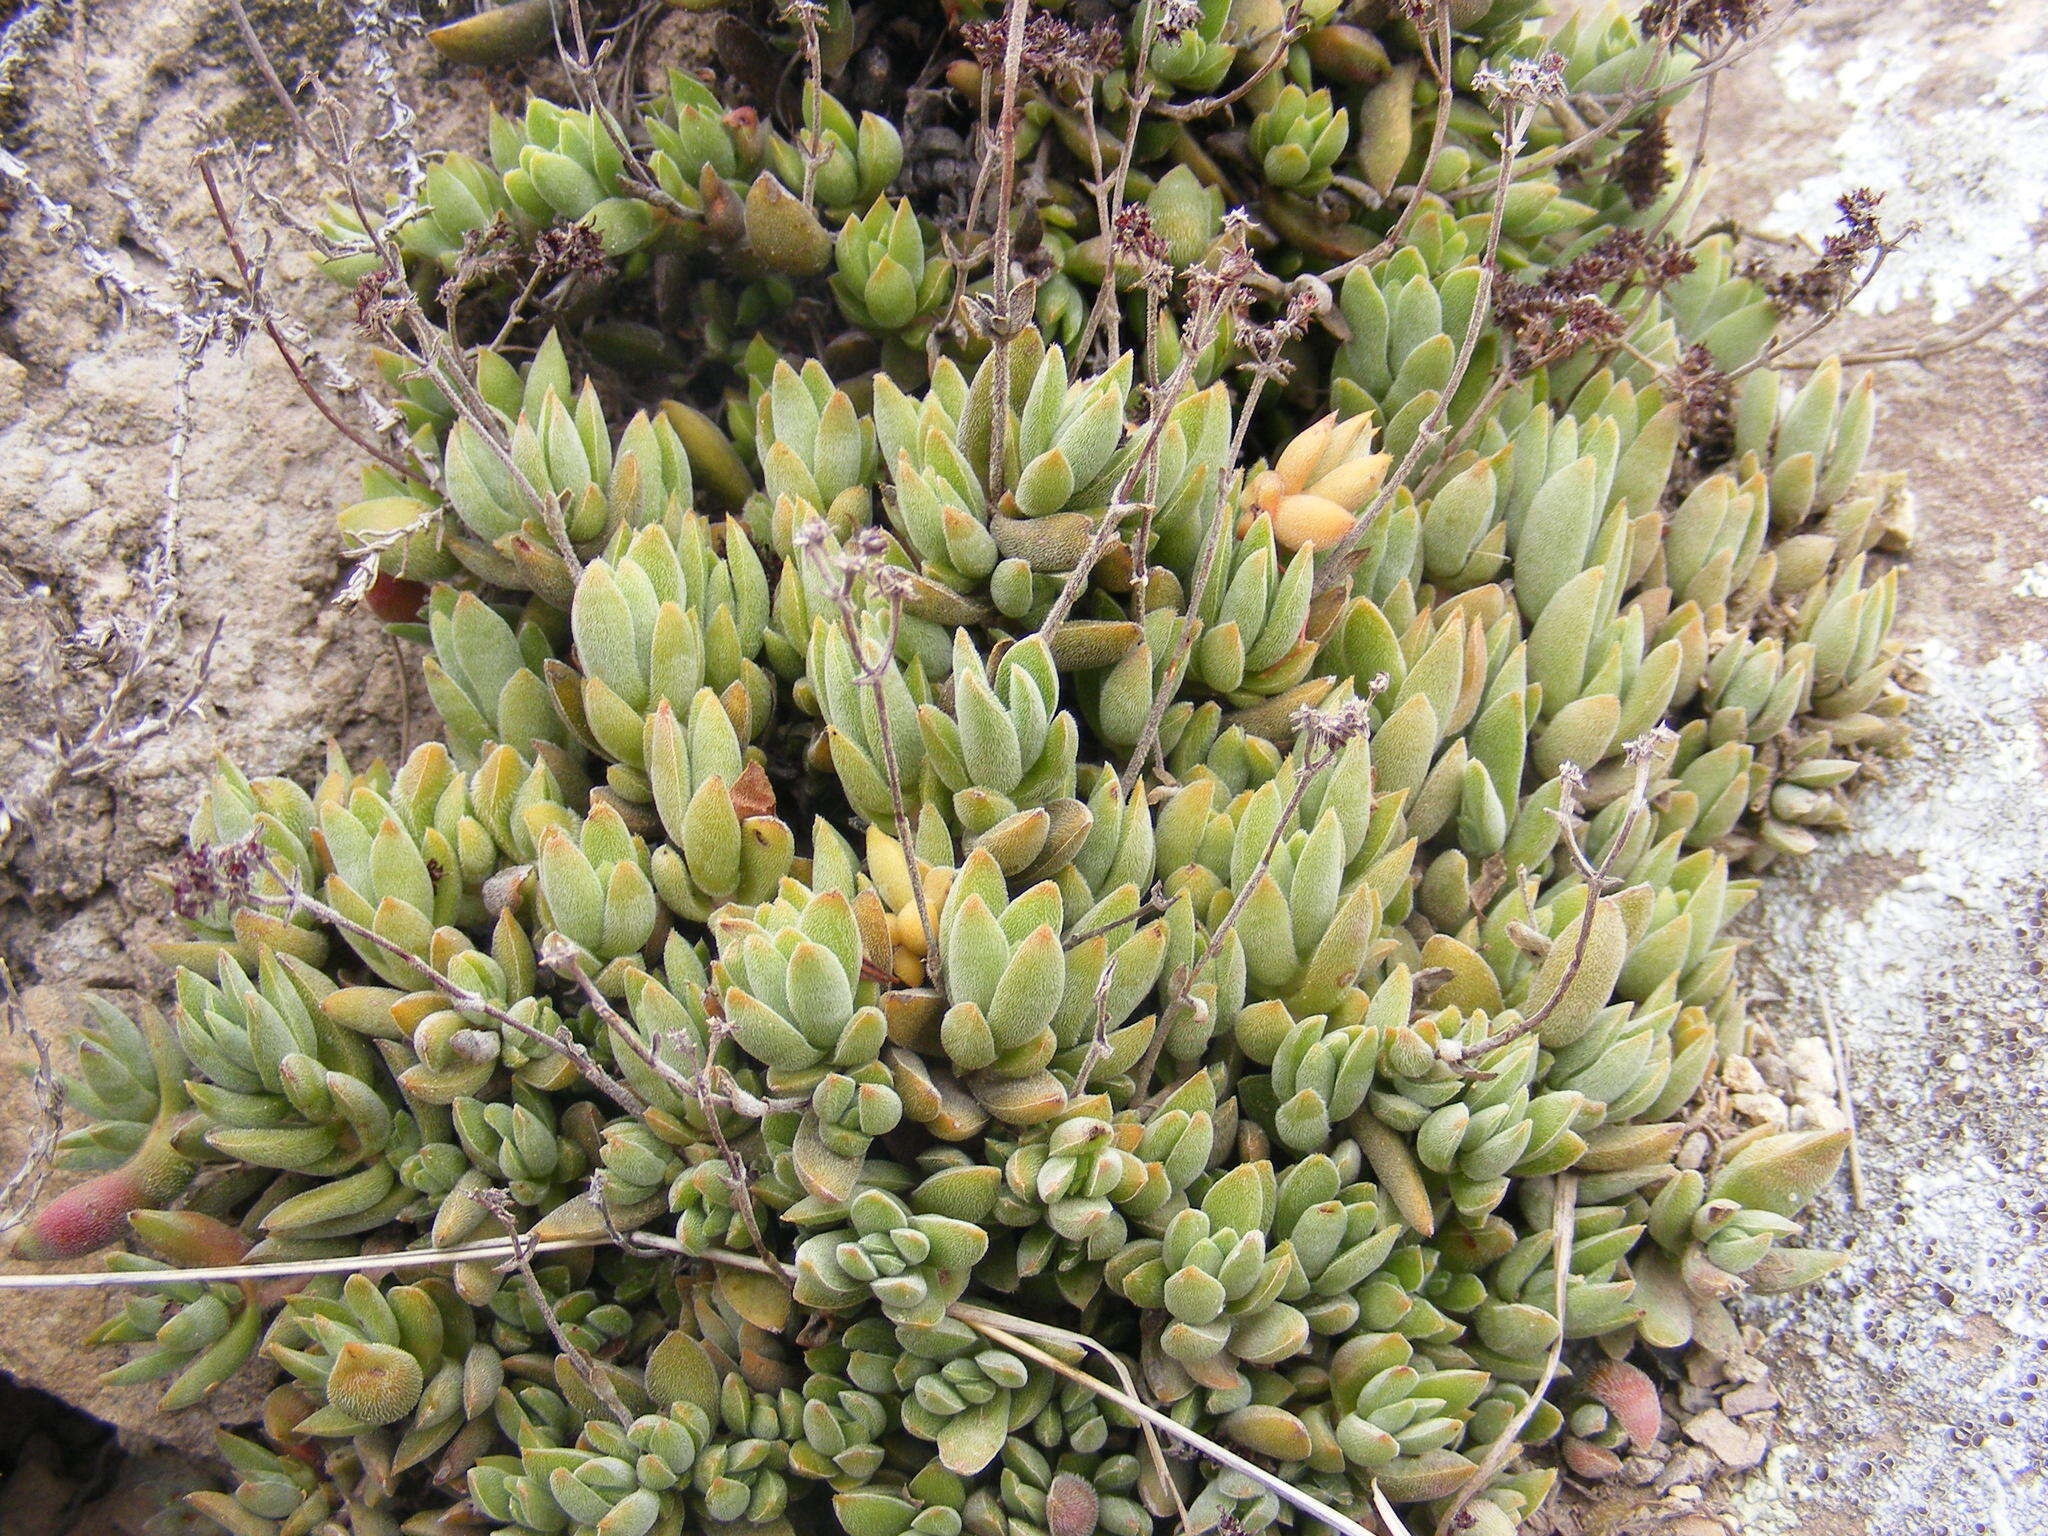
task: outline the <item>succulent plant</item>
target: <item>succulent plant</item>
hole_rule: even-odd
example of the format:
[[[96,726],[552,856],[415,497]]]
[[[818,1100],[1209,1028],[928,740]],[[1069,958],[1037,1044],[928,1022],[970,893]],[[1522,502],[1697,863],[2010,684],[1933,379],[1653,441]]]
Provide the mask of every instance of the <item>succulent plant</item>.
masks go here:
[[[850,323],[877,335],[894,335],[915,341],[917,327],[934,319],[951,283],[951,265],[943,258],[927,258],[924,235],[906,198],[892,208],[879,197],[865,216],[845,220],[835,243],[836,266],[832,279],[833,292]]]
[[[1307,93],[1297,84],[1284,85],[1273,103],[1253,120],[1249,135],[1249,150],[1258,157],[1265,182],[1276,190],[1311,196],[1329,184],[1332,169],[1346,146],[1350,118],[1347,109],[1334,107],[1327,88]]]
[[[1836,364],[1783,372],[1774,294],[1724,233],[1684,242],[1698,188],[1660,162],[1648,85],[1681,95],[1702,58],[1615,13],[1544,28],[1535,2],[1353,8],[1147,1],[1089,29],[1059,8],[801,6],[726,80],[673,71],[634,118],[539,100],[491,125],[487,159],[439,156],[387,242],[354,204],[324,221],[326,270],[357,284],[408,445],[340,516],[347,553],[418,599],[392,626],[417,653],[444,738],[360,771],[335,752],[314,786],[215,769],[176,882],[175,1018],[93,1005],[60,1158],[96,1176],[39,1211],[14,1251],[69,1258],[133,1236],[133,1298],[96,1336],[186,1408],[240,1369],[282,1368],[257,1442],[222,1442],[240,1486],[195,1503],[235,1536],[357,1531],[1055,1536],[1314,1527],[1389,1499],[1499,1536],[1548,1496],[1550,1441],[1585,1476],[1645,1425],[1623,1354],[1727,1337],[1733,1298],[1811,1282],[1839,1259],[1790,1241],[1844,1151],[1840,1133],[1799,1128],[1687,1141],[1711,1073],[1749,1039],[1728,925],[1767,868],[1848,821],[1853,785],[1904,737],[1892,619],[1908,510],[1898,477],[1866,473],[1875,397]],[[450,58],[499,61],[539,42],[546,8],[521,3],[434,34]],[[899,123],[856,109],[909,52],[932,62]],[[513,1239],[419,1273],[372,1279],[383,1256]],[[177,1278],[195,1265],[267,1263],[261,1282]],[[1156,1457],[1155,1431],[1242,1458]]]

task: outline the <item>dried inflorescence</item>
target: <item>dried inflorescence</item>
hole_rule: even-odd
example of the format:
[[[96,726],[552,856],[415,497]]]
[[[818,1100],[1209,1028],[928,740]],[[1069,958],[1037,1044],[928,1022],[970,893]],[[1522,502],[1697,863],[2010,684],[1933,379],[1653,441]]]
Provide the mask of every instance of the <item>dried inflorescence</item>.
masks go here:
[[[1640,14],[1639,23],[1646,32],[1658,34],[1687,33],[1707,43],[1752,37],[1761,29],[1769,15],[1769,7],[1758,0],[1649,0]]]
[[[1612,175],[1633,208],[1641,209],[1649,207],[1671,182],[1672,141],[1670,136],[1667,113],[1659,111],[1644,124],[1614,161]]]
[[[1850,299],[1865,278],[1870,258],[1887,247],[1877,209],[1883,195],[1861,187],[1836,200],[1843,229],[1824,238],[1820,252],[1808,266],[1795,272],[1778,272],[1763,264],[1751,271],[1783,313],[1832,314]]]
[[[66,1161],[100,1174],[40,1212],[16,1251],[75,1256],[133,1233],[141,1287],[99,1338],[141,1347],[117,1373],[188,1407],[253,1360],[282,1372],[256,1441],[226,1438],[240,1486],[196,1501],[231,1532],[783,1533],[818,1521],[856,1536],[1117,1536],[1362,1522],[1383,1498],[1443,1527],[1505,1533],[1546,1499],[1555,1459],[1592,1476],[1657,1427],[1639,1357],[1732,1336],[1731,1300],[1823,1276],[1838,1257],[1798,1246],[1798,1213],[1843,1154],[1835,1132],[1704,1133],[1715,1066],[1748,1038],[1729,928],[1764,868],[1846,821],[1849,785],[1903,739],[1891,622],[1900,489],[1863,469],[1875,405],[1830,362],[1796,383],[1769,366],[1789,289],[1746,276],[1726,235],[1685,239],[1695,178],[1669,176],[1662,113],[1692,76],[1670,33],[1731,42],[1751,29],[1736,7],[1532,30],[1529,4],[1408,6],[1372,31],[1333,8],[1211,3],[1134,9],[1121,25],[1014,10],[916,18],[991,173],[934,211],[897,125],[841,104],[869,32],[841,6],[786,11],[787,100],[673,73],[634,122],[540,100],[430,170],[417,208],[369,225],[360,188],[329,211],[326,270],[353,285],[408,435],[340,521],[378,611],[415,648],[443,731],[396,768],[333,757],[311,788],[219,766],[175,881],[175,1018],[100,1008],[81,1048]],[[408,1250],[449,1252],[421,1272],[303,1275],[296,1265]],[[1826,307],[1874,246],[1857,228],[1801,286]],[[242,1280],[173,1271],[271,1263]],[[1604,126],[1580,109],[1627,87]]]
[[[1657,294],[1695,269],[1694,259],[1668,237],[1651,238],[1635,228],[1609,232],[1579,254],[1548,269],[1533,281],[1502,284],[1494,298],[1494,319],[1513,348],[1517,368],[1525,372],[1556,363],[1586,347],[1613,349],[1627,337],[1630,320],[1616,307],[1638,289]]]

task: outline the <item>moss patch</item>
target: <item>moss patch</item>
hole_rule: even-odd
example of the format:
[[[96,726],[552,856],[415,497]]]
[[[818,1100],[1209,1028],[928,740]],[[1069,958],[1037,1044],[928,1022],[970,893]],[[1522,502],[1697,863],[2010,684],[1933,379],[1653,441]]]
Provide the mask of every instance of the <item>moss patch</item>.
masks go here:
[[[356,34],[344,8],[337,4],[307,5],[301,0],[245,0],[244,7],[254,30],[268,52],[280,80],[289,88],[308,75],[325,76]],[[191,58],[204,65],[227,69],[247,91],[217,114],[214,129],[238,142],[277,137],[290,121],[248,49],[231,7],[224,3],[206,12]]]

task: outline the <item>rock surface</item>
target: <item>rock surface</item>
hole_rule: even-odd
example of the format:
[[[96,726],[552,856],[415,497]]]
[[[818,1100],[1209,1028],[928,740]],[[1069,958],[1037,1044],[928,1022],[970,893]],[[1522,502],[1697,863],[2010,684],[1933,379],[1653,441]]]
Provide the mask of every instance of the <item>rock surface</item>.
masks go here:
[[[1756,1309],[1779,1409],[1779,1444],[1734,1500],[1750,1531],[1845,1536],[2048,1530],[2041,1447],[2048,1442],[2048,1238],[2035,1181],[2048,1159],[2048,957],[2048,417],[2048,321],[2040,308],[1975,347],[1885,369],[1875,465],[1910,470],[1922,521],[1900,621],[1928,677],[1918,748],[1860,808],[1859,829],[1765,887],[1753,959],[1772,1036],[1758,1056],[1801,1120],[1832,1113],[1835,1064],[1823,1027],[1836,1020],[1858,1120],[1866,1211],[1835,1191],[1815,1225],[1856,1254],[1844,1274],[1793,1304]],[[183,699],[217,623],[211,670],[194,706],[91,781],[36,800],[48,766],[33,741],[88,733],[110,680],[64,640],[145,611],[144,560],[161,545],[180,356],[166,328],[131,303],[126,319],[23,187],[7,182],[0,280],[0,798],[29,810],[0,841],[0,952],[28,983],[31,1012],[61,1039],[81,985],[162,985],[143,943],[163,931],[154,885],[215,749],[263,772],[310,773],[331,734],[353,754],[397,753],[426,703],[369,624],[332,605],[342,578],[331,519],[362,455],[334,437],[259,336],[210,350],[195,377],[177,537],[175,635],[135,690],[131,724]],[[1718,178],[1708,204],[1784,240],[1825,236],[1834,194],[1865,183],[1887,192],[1887,217],[1923,226],[1829,345],[1851,353],[1917,342],[1935,320],[1964,328],[2043,276],[2048,0],[1869,5],[1821,0],[1720,82],[1708,142]],[[26,66],[0,61],[6,144],[137,284],[164,292],[186,271],[231,272],[192,162],[195,149],[226,130],[243,142],[278,130],[224,12],[205,0],[108,0],[86,15],[82,64],[60,21]],[[74,1342],[106,1304],[95,1293],[0,1300],[0,1368],[66,1396],[135,1434],[202,1449],[211,1426],[154,1416],[148,1391],[106,1392]],[[376,48],[311,24],[341,7],[254,6],[257,24],[299,68],[327,65],[363,123],[389,121]],[[438,140],[476,130],[483,92],[398,37],[392,76]],[[287,235],[267,286],[342,359],[351,356],[342,300],[291,257]],[[314,167],[268,161],[264,183],[300,207],[323,180]],[[27,1128],[7,1060],[0,1152],[9,1167]],[[1660,1529],[1731,1530],[1728,1517],[1698,1513]]]
[[[1798,1120],[1837,1092],[1826,1022],[1836,1023],[1857,1121],[1865,1210],[1853,1211],[1845,1180],[1813,1217],[1818,1238],[1852,1248],[1852,1264],[1813,1292],[1753,1309],[1781,1397],[1777,1447],[1734,1501],[1757,1536],[2022,1536],[2047,1529],[2048,1234],[2038,1180],[2048,1161],[2048,493],[2048,242],[2048,165],[2037,152],[2048,121],[2048,5],[1820,0],[1720,87],[1708,146],[1718,174],[1707,200],[1765,235],[1818,242],[1833,224],[1832,198],[1858,185],[1883,192],[1888,226],[1920,225],[1827,344],[1849,356],[1953,334],[2000,313],[2000,295],[2037,294],[2028,312],[1972,347],[1882,368],[1875,466],[1909,471],[1920,519],[1899,622],[1927,679],[1913,754],[1858,805],[1857,828],[1766,887],[1753,928],[1752,968]]]
[[[7,148],[36,180],[0,179],[7,215],[0,237],[0,928],[0,954],[26,989],[27,1014],[61,1056],[80,1015],[77,988],[164,985],[146,944],[168,934],[157,884],[216,751],[263,772],[316,773],[330,737],[359,758],[399,753],[424,691],[401,687],[396,651],[370,623],[333,603],[343,578],[332,514],[350,495],[361,452],[338,438],[298,390],[265,337],[223,334],[193,374],[180,506],[166,517],[181,360],[176,339],[148,306],[234,272],[194,161],[199,148],[229,131],[242,143],[278,127],[223,9],[198,0],[118,1],[86,11],[80,48],[60,21],[25,66],[0,68]],[[155,1390],[98,1385],[109,1360],[79,1342],[112,1306],[108,1291],[0,1292],[0,1369],[102,1417],[134,1437],[209,1455],[214,1425],[206,1414],[158,1415]],[[121,670],[78,641],[134,632],[152,606],[146,564],[168,548],[171,600],[111,736],[172,714],[167,728],[110,754],[107,771],[86,781],[51,784],[49,740],[88,742]],[[302,318],[336,357],[355,359],[343,298],[295,253],[303,244],[287,234],[266,280],[281,310]],[[23,1039],[0,1039],[0,1169],[17,1166],[35,1126],[20,1068],[32,1059]],[[480,126],[482,94],[473,83],[429,82],[428,49],[416,42],[402,55],[419,96],[437,102],[436,134]],[[341,35],[291,33],[292,16],[254,8],[258,26],[304,67],[335,61]],[[336,70],[344,105],[375,122],[374,61],[359,40]],[[311,207],[325,179],[276,156],[262,166],[264,184],[295,206]],[[261,1394],[237,1381],[221,1392],[215,1419],[247,1421]],[[81,234],[112,265],[128,294],[96,281],[76,246]],[[262,260],[257,213],[238,216],[252,257]],[[45,1528],[7,1516],[7,1536],[41,1536]],[[210,666],[190,709],[178,714],[210,649]]]
[[[159,979],[141,944],[162,931],[152,875],[180,839],[196,785],[216,750],[271,771],[317,770],[328,737],[365,754],[396,745],[404,712],[394,650],[376,631],[330,601],[342,579],[332,511],[349,493],[360,452],[341,442],[300,394],[264,337],[222,337],[193,375],[182,506],[168,515],[166,489],[181,367],[177,344],[157,317],[96,281],[28,189],[9,184],[0,342],[0,668],[0,787],[16,825],[0,845],[0,950],[27,976],[49,983],[119,984]],[[246,71],[219,63],[226,12],[192,0],[112,5],[91,12],[83,62],[59,39],[21,72],[26,114],[7,138],[49,198],[76,210],[77,226],[143,296],[176,301],[178,285],[232,272],[193,157],[230,122],[259,117]],[[90,735],[110,686],[108,671],[74,638],[139,627],[150,604],[145,562],[168,548],[170,602],[162,639],[114,730],[160,716],[191,688],[217,625],[210,670],[193,708],[86,784],[65,784],[43,805],[52,732],[76,743]],[[344,352],[349,342],[335,293],[295,255],[281,254],[268,284],[282,309],[307,317]],[[307,207],[321,181],[273,163],[264,174],[279,195]]]

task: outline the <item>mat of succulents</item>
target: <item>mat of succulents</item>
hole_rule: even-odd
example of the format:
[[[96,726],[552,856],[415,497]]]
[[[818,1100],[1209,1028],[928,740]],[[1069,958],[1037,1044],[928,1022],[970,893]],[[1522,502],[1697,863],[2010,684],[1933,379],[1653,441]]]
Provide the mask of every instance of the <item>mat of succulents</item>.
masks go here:
[[[461,68],[527,69],[536,93],[404,189],[375,185],[322,112],[292,111],[335,180],[316,232],[395,410],[339,523],[357,598],[408,649],[439,730],[392,765],[343,757],[303,785],[222,760],[192,813],[165,1010],[97,1001],[80,1025],[59,1166],[91,1174],[40,1204],[11,1247],[119,1296],[93,1340],[184,1412],[236,1376],[273,1381],[259,1423],[220,1435],[233,1486],[189,1501],[233,1536],[720,1536],[1515,1531],[1571,1476],[1597,1483],[1658,1434],[1657,1380],[1685,1350],[1730,1349],[1744,1293],[1792,1291],[1839,1263],[1800,1241],[1799,1212],[1842,1162],[1847,1133],[1737,1128],[1713,1070],[1749,1039],[1730,923],[1773,871],[1848,821],[1856,781],[1906,740],[1892,624],[1904,523],[1898,479],[1864,469],[1876,400],[1812,339],[1888,248],[1867,197],[1812,260],[1773,266],[1722,228],[1669,118],[1784,20],[1763,6],[1682,0],[1555,18],[1536,0],[1142,0],[1138,3],[735,6],[708,23],[718,66],[642,80],[620,15],[520,0],[434,34]]]

